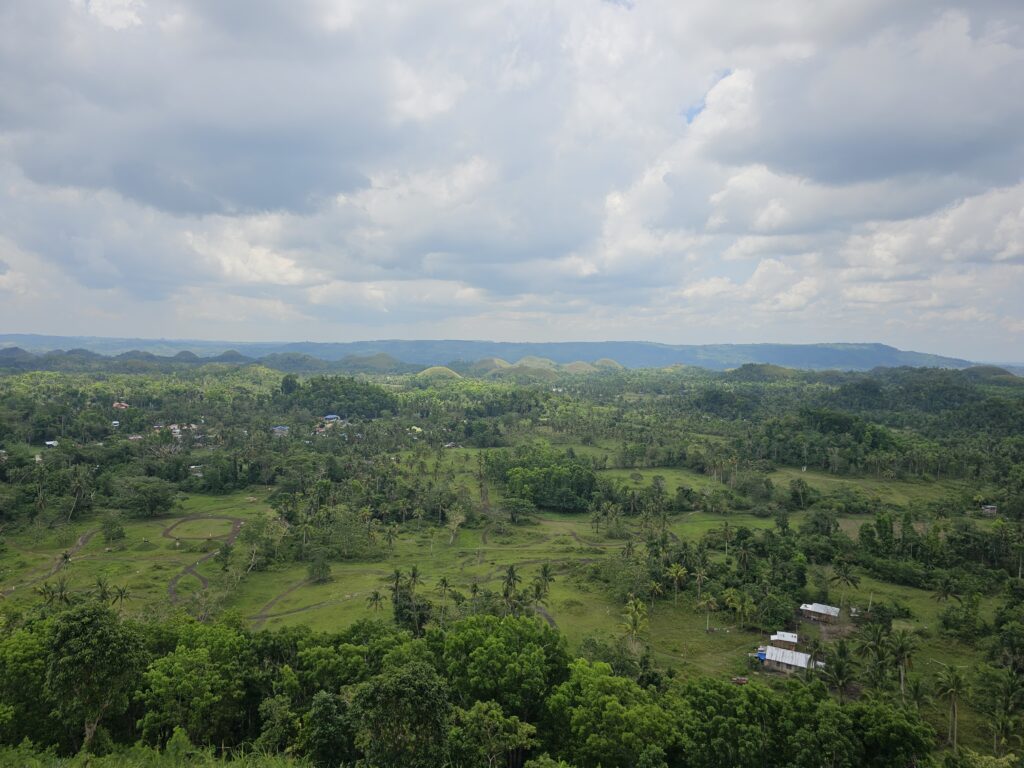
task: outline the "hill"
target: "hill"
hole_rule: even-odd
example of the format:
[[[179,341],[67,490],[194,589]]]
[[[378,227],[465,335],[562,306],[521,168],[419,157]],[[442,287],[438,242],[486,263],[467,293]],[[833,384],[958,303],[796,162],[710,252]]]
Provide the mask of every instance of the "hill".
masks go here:
[[[168,360],[180,352],[190,352],[198,357],[192,362],[215,361],[235,363],[261,361],[269,365],[284,363],[288,369],[325,370],[318,364],[296,365],[304,359],[333,363],[326,370],[389,372],[441,365],[464,371],[466,364],[452,361],[480,361],[486,370],[507,365],[505,360],[516,360],[525,367],[555,370],[560,366],[584,361],[599,368],[635,368],[686,365],[722,371],[752,363],[808,370],[869,370],[880,367],[931,367],[961,369],[975,365],[968,360],[899,349],[887,345],[870,343],[672,345],[638,341],[524,343],[452,340],[385,340],[336,343],[297,342],[273,343],[115,339],[8,334],[0,335],[0,347],[14,347],[37,354],[72,348],[102,355],[116,355],[146,353]],[[19,365],[29,364],[21,353],[13,353]]]

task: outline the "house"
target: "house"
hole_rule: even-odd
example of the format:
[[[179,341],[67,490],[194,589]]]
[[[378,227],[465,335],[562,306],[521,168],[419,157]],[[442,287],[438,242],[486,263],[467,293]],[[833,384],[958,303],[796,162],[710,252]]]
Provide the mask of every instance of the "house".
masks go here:
[[[200,465],[190,465],[189,470],[190,476],[199,478],[203,478],[203,465],[199,464]]]
[[[980,510],[982,516],[987,517],[994,517],[997,515],[998,509],[997,505],[991,504],[983,505]]]
[[[131,441],[138,441],[143,439],[143,436],[139,434],[131,434],[133,435],[129,435],[127,439]]]
[[[54,448],[58,446],[59,442],[56,440],[52,440],[48,441],[45,441],[44,445],[48,447]]]
[[[126,410],[130,407],[128,403],[121,401],[117,401],[112,404],[113,408],[117,410]]]
[[[8,454],[6,450],[0,450],[0,464],[6,463],[7,460]]]
[[[787,673],[791,673],[808,669],[811,663],[811,655],[797,651],[770,646],[758,650],[757,656],[763,663],[766,669]],[[817,662],[816,666],[820,668],[825,665],[821,662]]]
[[[329,423],[336,422],[340,420],[339,416],[335,414],[328,414],[323,417],[323,421]]]
[[[111,423],[111,427],[115,429],[119,428],[120,426],[120,421],[118,420],[112,420]]]
[[[272,435],[276,437],[284,437],[288,435],[289,431],[289,427],[285,425],[276,425],[271,430]]]
[[[798,635],[795,633],[781,631],[771,635],[770,639],[773,646],[780,648],[791,650],[795,650],[798,643]]]
[[[804,618],[829,623],[833,623],[839,620],[840,608],[818,603],[812,603],[810,604],[802,604],[799,609]]]

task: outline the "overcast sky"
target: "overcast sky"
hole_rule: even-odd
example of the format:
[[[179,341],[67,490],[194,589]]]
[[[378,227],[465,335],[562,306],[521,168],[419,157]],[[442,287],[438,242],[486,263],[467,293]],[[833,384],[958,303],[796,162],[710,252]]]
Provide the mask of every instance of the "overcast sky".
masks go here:
[[[677,343],[871,341],[976,359],[1024,361],[1024,4],[1017,0],[756,0],[749,2],[499,0],[0,0],[0,331],[243,340],[347,340],[381,338],[482,338],[502,340],[642,339]]]

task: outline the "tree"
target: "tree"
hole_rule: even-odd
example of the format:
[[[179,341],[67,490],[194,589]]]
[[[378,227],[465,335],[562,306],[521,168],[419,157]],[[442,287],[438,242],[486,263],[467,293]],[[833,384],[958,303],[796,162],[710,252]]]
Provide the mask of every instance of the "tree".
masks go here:
[[[625,613],[623,617],[623,621],[620,625],[629,641],[631,648],[635,654],[638,647],[639,637],[645,630],[647,626],[647,609],[643,602],[635,597],[631,596],[627,604]]]
[[[710,632],[710,612],[714,611],[718,609],[718,603],[714,596],[709,593],[700,598],[697,604],[697,609],[706,611],[706,632]]]
[[[153,517],[170,511],[175,505],[176,486],[168,481],[156,477],[138,476],[120,478],[115,484],[114,502],[120,507],[140,517]]]
[[[310,581],[315,584],[320,584],[325,583],[331,580],[331,567],[328,561],[321,555],[317,555],[310,563],[307,569],[307,574]]]
[[[852,564],[848,561],[844,560],[840,560],[835,563],[832,574],[829,579],[830,583],[841,585],[843,588],[840,599],[840,608],[844,603],[847,589],[856,587],[860,584],[860,579],[858,575],[854,573]]]
[[[518,717],[506,715],[495,701],[477,701],[467,710],[458,708],[454,710],[453,723],[449,737],[452,753],[452,765],[456,768],[495,768],[506,765],[508,754],[532,748],[539,743],[535,737],[536,729],[533,725],[521,722]]]
[[[679,563],[674,563],[666,570],[666,575],[672,583],[674,594],[674,605],[677,605],[678,595],[679,590],[685,582],[688,575],[688,570]]]
[[[438,581],[437,590],[441,595],[442,602],[440,616],[440,622],[442,629],[444,626],[446,603],[448,594],[451,588],[451,584],[447,577],[443,577]]]
[[[510,524],[517,525],[520,521],[536,512],[536,508],[533,502],[528,499],[511,497],[506,499],[502,502],[502,509],[508,516]]]
[[[435,768],[443,763],[451,708],[447,686],[434,669],[423,662],[416,661],[386,671],[357,687],[352,698],[352,722],[356,724],[356,743],[371,764],[380,768]]]
[[[368,606],[372,611],[377,612],[381,611],[383,608],[383,598],[379,590],[372,590],[368,596],[366,601]]]
[[[849,689],[855,680],[857,663],[850,650],[846,640],[840,640],[826,653],[826,663],[823,676],[828,683],[838,694],[840,702],[844,702]]]
[[[888,640],[888,654],[897,667],[899,674],[900,690],[901,698],[905,700],[907,671],[912,668],[912,658],[917,649],[917,641],[908,629],[898,629],[891,634]]]
[[[954,750],[957,748],[959,704],[967,694],[969,689],[967,680],[960,668],[947,665],[943,665],[936,679],[935,696],[949,704],[949,721],[948,740]]]
[[[120,621],[116,614],[107,607],[93,602],[87,602],[59,614],[55,619],[49,643],[49,658],[46,676],[46,688],[62,717],[83,726],[83,749],[89,750],[98,725],[106,715],[119,714],[127,707],[129,694],[134,690],[145,662],[145,654],[142,640],[134,630]]]
[[[702,565],[694,570],[693,574],[695,582],[697,586],[697,597],[699,601],[701,597],[702,588],[708,577],[708,570]]]
[[[325,768],[354,763],[356,758],[354,743],[354,729],[349,717],[347,706],[342,698],[321,689],[313,696],[310,707],[303,719],[298,742],[299,751],[310,758],[315,765]]]

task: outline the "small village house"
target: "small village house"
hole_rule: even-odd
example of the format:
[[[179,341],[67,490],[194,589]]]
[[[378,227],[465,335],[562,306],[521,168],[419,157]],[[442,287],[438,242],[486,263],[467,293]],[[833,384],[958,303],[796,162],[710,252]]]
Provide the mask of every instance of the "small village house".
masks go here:
[[[804,618],[827,623],[834,623],[839,620],[840,610],[838,607],[817,603],[803,604],[800,607],[801,614]]]
[[[795,633],[780,631],[770,636],[772,646],[788,650],[795,650],[798,644],[798,635]]]

